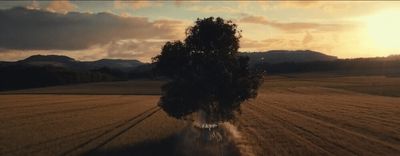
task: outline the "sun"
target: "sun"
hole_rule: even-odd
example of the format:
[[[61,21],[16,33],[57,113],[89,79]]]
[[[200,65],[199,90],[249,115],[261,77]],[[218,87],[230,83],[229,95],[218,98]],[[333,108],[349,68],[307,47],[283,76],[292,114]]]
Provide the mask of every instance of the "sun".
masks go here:
[[[387,49],[400,49],[400,11],[397,11],[393,10],[391,11],[386,11],[380,12],[374,15],[367,18],[366,26],[368,33],[373,40],[379,47]]]

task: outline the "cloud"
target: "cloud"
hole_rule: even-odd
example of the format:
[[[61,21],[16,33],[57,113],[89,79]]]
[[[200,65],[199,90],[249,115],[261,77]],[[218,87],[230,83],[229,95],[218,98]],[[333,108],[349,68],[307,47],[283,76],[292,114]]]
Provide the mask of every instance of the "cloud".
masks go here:
[[[115,0],[114,3],[114,7],[118,9],[124,8],[127,7],[131,8],[135,10],[151,7],[156,6],[158,7],[162,5],[162,3],[157,1],[147,1],[141,0],[135,1],[131,1]]]
[[[40,5],[36,0],[32,0],[30,4],[25,7],[28,9],[40,9]]]
[[[239,18],[239,22],[243,23],[247,23],[258,24],[267,25],[280,30],[288,32],[295,32],[307,30],[332,31],[336,31],[344,29],[345,27],[344,25],[336,24],[323,24],[319,23],[303,22],[281,22],[269,20],[262,16],[247,16],[240,19]]]
[[[107,54],[107,58],[130,58],[130,59],[134,58],[145,62],[149,62],[151,58],[155,56],[159,53],[161,48],[165,43],[167,41],[161,40],[137,40],[133,39],[135,40],[122,40],[109,43],[111,44],[106,45],[105,52]]]
[[[300,1],[294,1],[288,0],[290,1],[273,1],[273,6],[267,9],[271,9],[283,10],[287,9],[294,10],[304,10],[305,12],[313,10],[321,13],[316,15],[321,17],[319,18],[324,18],[328,17],[331,19],[336,18],[349,17],[354,16],[352,17],[367,16],[373,14],[382,10],[393,9],[399,9],[400,5],[397,1],[316,1],[312,0]]]
[[[327,53],[330,53],[334,48],[330,43],[330,39],[325,39],[315,40],[313,36],[309,33],[307,31],[307,34],[303,37],[304,38],[292,36],[294,37],[285,37],[269,38],[262,40],[254,40],[246,38],[243,38],[240,43],[241,43],[241,47],[240,51],[248,52],[249,51],[264,51],[281,49],[286,50],[293,50],[306,49],[319,51]]]
[[[127,39],[136,39],[140,40],[151,39],[169,39],[167,40],[180,39],[184,34],[184,29],[185,25],[182,21],[172,20],[162,20],[150,21],[144,17],[125,17],[119,16],[109,13],[88,13],[70,12],[63,14],[54,12],[50,12],[42,10],[33,10],[19,7],[6,10],[0,10],[0,48],[7,49],[34,50],[74,50],[85,49],[94,45],[103,45],[115,41]]]
[[[306,1],[277,1],[277,2],[279,7],[292,8],[305,8],[316,7],[320,6],[320,2],[318,1],[312,0],[308,0]]]
[[[190,1],[186,0],[174,0],[174,5],[177,7],[182,7],[196,5],[200,3],[202,1],[198,1],[188,0]]]
[[[240,13],[240,11],[241,10],[237,9],[231,7],[225,6],[191,6],[187,8],[190,11],[192,11],[204,13]]]
[[[0,58],[4,61],[14,61],[23,59],[28,57],[32,55],[37,55],[39,54],[44,55],[64,55],[79,60],[91,61],[105,58],[122,59],[135,59],[139,60],[143,62],[151,62],[151,58],[155,56],[160,53],[161,47],[165,44],[166,40],[145,40],[129,39],[124,40],[114,41],[103,45],[95,45],[83,50],[20,50],[0,49]]]
[[[265,18],[261,16],[247,16],[242,18],[238,21],[245,23],[261,24],[268,25],[270,22]]]
[[[313,36],[307,31],[305,37],[304,35],[303,42],[302,40],[303,45],[307,45],[313,40]]]
[[[76,9],[78,7],[70,2],[71,1],[65,0],[53,0],[55,1],[50,2],[46,9],[50,11],[64,13],[72,11]]]
[[[260,7],[262,10],[266,11],[272,9],[305,9],[316,8],[320,7],[322,3],[321,1],[311,0],[303,0],[299,1],[293,0],[260,0],[256,1],[237,1],[239,7],[243,9],[247,9],[254,10],[254,6]]]
[[[270,38],[262,40],[254,40],[247,38],[243,38],[240,43],[241,47],[240,51],[265,51],[275,49],[280,49],[284,48],[287,49],[294,48],[289,45],[289,42],[293,42],[293,39],[291,40],[283,38]]]

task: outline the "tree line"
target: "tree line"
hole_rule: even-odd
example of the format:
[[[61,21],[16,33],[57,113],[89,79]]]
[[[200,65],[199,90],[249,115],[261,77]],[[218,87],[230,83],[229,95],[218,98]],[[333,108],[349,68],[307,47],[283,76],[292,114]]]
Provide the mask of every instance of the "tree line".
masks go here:
[[[275,64],[267,63],[260,63],[253,66],[254,69],[263,69],[266,73],[271,74],[299,73],[310,72],[338,72],[352,74],[371,74],[394,75],[400,75],[400,60],[389,60],[378,58],[359,58],[357,59],[340,59],[332,61],[325,61],[303,62],[296,62],[298,63],[291,62],[279,63]]]
[[[96,69],[88,70],[78,70],[67,68],[48,65],[44,66],[35,66],[24,64],[14,64],[12,65],[0,65],[0,91],[30,88],[42,87],[58,85],[74,84],[79,83],[97,82],[112,81],[122,81],[132,79],[147,78],[151,78],[153,74],[151,70],[145,70],[133,69],[130,71],[123,71],[104,67]]]

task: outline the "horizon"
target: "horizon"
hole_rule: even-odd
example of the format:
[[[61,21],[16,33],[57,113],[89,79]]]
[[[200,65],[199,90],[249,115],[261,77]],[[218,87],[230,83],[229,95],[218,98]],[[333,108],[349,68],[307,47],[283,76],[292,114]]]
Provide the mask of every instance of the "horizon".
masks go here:
[[[82,61],[87,61],[103,59],[134,59],[143,62],[149,62],[155,56],[161,52],[161,48],[167,41],[182,40],[185,36],[185,29],[193,24],[197,18],[218,17],[234,21],[242,31],[240,52],[263,52],[280,49],[289,50],[310,50],[337,57],[341,59],[350,58],[384,57],[400,54],[400,44],[396,37],[400,35],[400,22],[397,18],[399,14],[400,2],[377,2],[297,1],[243,1],[237,2],[221,1],[217,2],[211,1],[202,2],[192,1],[107,1],[103,2],[71,1],[7,1],[0,3],[0,21],[5,24],[0,24],[0,31],[3,35],[0,39],[0,61],[14,61],[23,59],[33,55],[63,55]]]
[[[382,58],[395,57],[400,56],[400,54],[393,54],[385,56],[364,57],[345,58],[341,58],[333,55],[329,55],[322,52],[315,51],[306,49],[307,50],[284,50],[281,49],[277,50],[260,51],[256,51],[238,52],[241,53],[266,53],[274,51],[287,52],[294,52],[294,53],[302,51],[303,52],[307,52],[307,51],[320,53],[320,54],[328,56],[335,57],[339,60],[350,59],[359,59],[378,58]],[[34,54],[17,60],[13,60],[7,61],[0,60],[0,62],[16,62],[25,60],[33,56],[52,56],[67,57],[79,62],[87,62],[103,60],[115,60],[138,61],[142,63],[152,63],[150,62],[146,62],[138,60],[133,58],[132,59],[126,58],[128,59],[120,58],[101,58],[93,60],[80,60],[66,55],[56,54]]]

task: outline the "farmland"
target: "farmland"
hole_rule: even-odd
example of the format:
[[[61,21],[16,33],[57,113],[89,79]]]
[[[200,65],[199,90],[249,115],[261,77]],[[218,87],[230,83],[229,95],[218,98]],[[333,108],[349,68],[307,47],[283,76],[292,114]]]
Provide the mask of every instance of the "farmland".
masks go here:
[[[287,75],[283,76],[267,76],[257,98],[247,101],[242,105],[241,112],[234,124],[237,128],[241,139],[237,141],[238,151],[244,155],[400,155],[400,77],[368,76]],[[184,122],[171,118],[157,107],[161,82],[145,81],[126,81],[62,86],[4,92],[0,93],[0,155],[138,155],[168,155],[180,150],[176,145],[176,138],[188,125]]]

